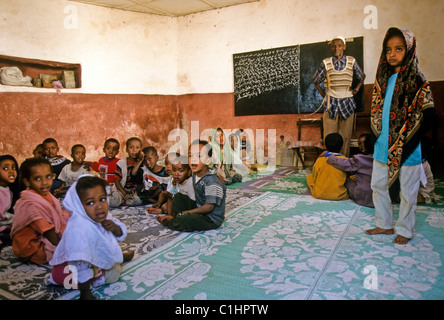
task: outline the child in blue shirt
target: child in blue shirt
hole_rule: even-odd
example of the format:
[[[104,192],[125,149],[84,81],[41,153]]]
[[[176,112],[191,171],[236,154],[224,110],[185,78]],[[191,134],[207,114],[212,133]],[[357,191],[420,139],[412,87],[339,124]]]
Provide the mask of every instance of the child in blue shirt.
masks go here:
[[[415,224],[416,207],[421,171],[421,151],[420,140],[432,127],[431,122],[435,114],[434,104],[429,82],[425,78],[420,70],[416,53],[416,39],[410,31],[396,28],[389,28],[384,39],[382,51],[378,66],[372,100],[371,119],[371,128],[376,138],[371,186],[373,191],[373,198],[375,209],[375,228],[365,232],[370,235],[379,234],[397,234],[393,242],[399,244],[405,244],[412,238]],[[389,188],[395,188],[399,183],[400,200],[399,218],[393,227],[393,211]]]

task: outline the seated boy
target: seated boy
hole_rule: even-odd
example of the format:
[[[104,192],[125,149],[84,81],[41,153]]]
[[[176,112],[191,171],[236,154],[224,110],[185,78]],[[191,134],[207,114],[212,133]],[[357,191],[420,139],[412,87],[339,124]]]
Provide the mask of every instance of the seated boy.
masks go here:
[[[136,195],[136,188],[142,184],[142,181],[136,176],[131,175],[131,171],[137,164],[141,157],[142,141],[136,137],[131,137],[126,142],[126,150],[128,157],[119,160],[117,163],[115,175],[115,188],[112,188],[109,197],[109,203],[110,207],[119,207],[120,205],[137,206],[142,204],[142,200]]]
[[[348,192],[345,185],[347,175],[346,172],[340,170],[327,163],[327,157],[332,154],[340,158],[346,158],[339,153],[341,151],[343,144],[343,139],[341,135],[337,133],[331,133],[326,136],[324,140],[325,147],[327,148],[327,152],[325,152],[325,156],[319,156],[312,168],[312,173],[307,176],[307,183],[313,197],[326,200],[344,200],[349,198]]]
[[[59,175],[64,166],[70,163],[70,161],[64,157],[58,154],[59,148],[58,144],[56,140],[52,138],[48,138],[43,141],[43,147],[46,159],[50,162],[52,170],[55,175],[52,186],[50,190],[51,193],[54,194],[55,190],[60,188],[63,182],[59,179]]]
[[[208,142],[201,140],[197,140],[190,145],[188,161],[192,172],[192,179],[195,191],[195,201],[186,196],[181,193],[176,194],[173,200],[173,215],[158,216],[157,220],[164,225],[173,230],[190,232],[195,231],[215,229],[221,226],[225,218],[226,187],[219,179],[215,170],[210,170],[211,158],[212,154]]]
[[[63,197],[66,193],[68,189],[78,177],[84,174],[89,173],[89,170],[85,168],[84,162],[86,154],[86,150],[84,146],[80,144],[77,144],[71,147],[71,156],[73,160],[70,164],[64,166],[62,170],[59,175],[59,179],[62,181],[62,185],[58,189],[54,190],[54,194],[58,197]]]
[[[360,205],[370,207],[374,207],[372,196],[371,181],[373,166],[373,153],[374,145],[372,143],[370,134],[362,134],[358,139],[360,153],[355,155],[350,158],[337,157],[333,154],[326,157],[324,153],[320,155],[325,156],[327,160],[327,163],[342,171],[346,172],[347,174],[345,185],[348,191],[350,199]]]
[[[119,141],[113,138],[110,138],[105,141],[103,151],[105,154],[105,156],[99,159],[99,161],[89,163],[91,169],[99,173],[99,176],[103,179],[107,181],[109,185],[114,185],[116,167],[119,160],[116,156],[119,153],[120,145]]]
[[[142,151],[145,156],[132,168],[132,175],[143,181],[143,187],[137,189],[137,194],[142,200],[144,204],[157,202],[160,193],[166,189],[170,177],[167,173],[164,167],[158,164],[159,157],[156,148],[152,146],[144,148]]]

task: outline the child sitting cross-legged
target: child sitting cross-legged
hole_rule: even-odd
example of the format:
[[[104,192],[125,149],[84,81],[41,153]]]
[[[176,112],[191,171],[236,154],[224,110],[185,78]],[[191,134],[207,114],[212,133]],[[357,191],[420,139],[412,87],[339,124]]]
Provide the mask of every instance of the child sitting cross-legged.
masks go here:
[[[215,229],[221,226],[225,218],[226,186],[219,180],[216,170],[210,170],[209,166],[211,163],[212,149],[208,142],[201,140],[196,140],[190,145],[188,160],[192,173],[192,180],[195,192],[195,201],[180,193],[176,194],[173,200],[173,215],[158,216],[157,220],[162,224],[173,230],[190,232],[194,231]]]
[[[48,262],[52,257],[53,253],[61,238],[70,215],[67,211],[61,208],[60,201],[51,194],[50,190],[53,183],[54,177],[51,164],[48,160],[41,158],[28,158],[20,165],[20,178],[28,190],[22,191],[14,207],[14,216],[10,236],[11,234],[13,253],[24,262],[29,263],[43,264]]]
[[[72,214],[62,238],[54,253],[53,257],[49,264],[54,268],[46,284],[56,284],[71,288],[80,290],[80,299],[95,300],[96,298],[91,291],[91,287],[115,282],[119,279],[121,271],[121,263],[132,259],[134,251],[123,253],[118,242],[125,240],[127,233],[126,226],[117,219],[112,217],[109,211],[106,192],[106,182],[101,178],[90,175],[82,175],[69,189],[63,201],[63,205]]]
[[[374,146],[371,140],[371,134],[362,134],[358,140],[360,153],[352,156],[351,158],[347,158],[339,157],[331,153],[324,152],[321,156],[324,155],[327,160],[327,163],[342,171],[346,172],[347,174],[345,185],[348,191],[350,198],[357,204],[368,207],[374,207],[372,197],[371,180],[373,165],[373,154]]]
[[[346,158],[339,153],[341,151],[343,144],[343,140],[341,135],[337,133],[331,133],[326,136],[324,141],[327,151],[323,156],[319,156],[312,168],[312,173],[307,176],[307,182],[312,196],[318,199],[331,200],[344,200],[349,198],[348,192],[345,186],[346,178],[347,176],[345,172],[338,169],[327,163],[327,158],[331,153],[340,158]]]

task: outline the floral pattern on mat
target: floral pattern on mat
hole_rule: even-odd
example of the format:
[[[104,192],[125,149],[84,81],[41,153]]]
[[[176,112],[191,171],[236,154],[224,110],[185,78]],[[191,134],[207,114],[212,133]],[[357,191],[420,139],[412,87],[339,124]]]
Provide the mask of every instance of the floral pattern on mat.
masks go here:
[[[19,259],[14,256],[11,247],[6,247],[1,251],[0,258],[0,300],[24,299],[29,300],[47,300],[56,299],[63,295],[70,291],[58,286],[46,286],[45,280],[51,270],[49,264],[42,265],[28,264],[22,263]],[[163,246],[177,237],[180,233],[169,229],[159,224],[156,220],[156,215],[149,215],[145,213],[145,207],[142,206],[138,207],[123,207],[110,210],[112,215],[122,221],[128,227],[128,235],[125,241],[121,243],[122,250],[135,250],[135,259],[152,251]],[[227,197],[226,208],[227,212],[249,201],[259,194],[254,192],[241,192],[231,189],[227,191]]]
[[[173,241],[126,265],[119,282],[99,288],[93,293],[101,299],[172,299],[176,300],[199,299],[219,300],[242,299],[254,300],[289,299],[439,299],[444,296],[443,272],[444,236],[441,228],[431,227],[429,211],[419,208],[417,230],[413,239],[405,246],[393,244],[394,236],[382,235],[371,236],[365,235],[364,231],[373,226],[374,214],[372,209],[358,206],[351,201],[323,201],[304,196],[267,192],[232,211],[222,228],[206,232],[183,233]],[[63,299],[76,299],[76,292],[72,292]],[[435,217],[444,212],[438,207]]]

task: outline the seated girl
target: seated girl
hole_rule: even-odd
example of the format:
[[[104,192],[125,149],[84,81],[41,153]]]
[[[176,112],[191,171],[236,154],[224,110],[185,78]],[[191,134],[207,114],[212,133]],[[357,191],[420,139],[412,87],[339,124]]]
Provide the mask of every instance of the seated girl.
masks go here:
[[[82,175],[69,189],[63,202],[64,207],[72,214],[62,238],[54,253],[53,259],[49,262],[53,267],[51,275],[47,282],[49,284],[58,284],[67,287],[80,290],[80,299],[96,300],[91,291],[91,287],[115,282],[119,279],[121,271],[121,262],[131,260],[134,252],[123,254],[118,241],[122,241],[126,238],[127,230],[124,224],[110,215],[106,192],[106,182],[101,178],[90,175]]]
[[[12,248],[14,254],[24,262],[30,262],[38,264],[43,264],[48,262],[52,257],[53,253],[61,238],[68,220],[70,216],[68,212],[62,209],[59,200],[53,196],[50,192],[54,177],[51,166],[48,160],[41,158],[29,158],[24,161],[20,168],[20,177],[27,189],[21,192],[20,197],[17,201],[14,207],[14,217],[11,230]]]
[[[0,252],[3,247],[10,246],[12,242],[10,236],[13,214],[13,207],[19,196],[20,191],[18,179],[18,164],[14,157],[10,155],[2,155],[0,158]]]

